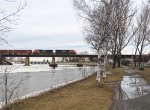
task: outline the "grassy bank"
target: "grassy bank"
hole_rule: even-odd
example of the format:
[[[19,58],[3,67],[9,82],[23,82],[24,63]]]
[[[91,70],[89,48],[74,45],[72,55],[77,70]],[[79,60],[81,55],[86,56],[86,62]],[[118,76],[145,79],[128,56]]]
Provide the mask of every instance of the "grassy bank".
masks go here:
[[[107,76],[107,77],[108,78],[103,80],[103,86],[97,86],[95,81],[96,77],[95,75],[81,81],[77,82],[73,84],[68,85],[56,90],[47,92],[35,97],[30,98],[25,100],[20,101],[10,105],[5,108],[2,109],[5,110],[108,110],[111,104],[111,99],[113,95],[114,89],[115,86],[111,86],[105,85],[106,82],[111,84],[111,82],[115,82],[119,80],[121,80],[123,74],[123,70],[118,68],[114,70],[112,69],[110,69],[110,71],[115,74],[111,74]]]
[[[144,70],[140,70],[136,69],[136,71],[142,75],[146,81],[150,83],[150,67],[145,67]]]

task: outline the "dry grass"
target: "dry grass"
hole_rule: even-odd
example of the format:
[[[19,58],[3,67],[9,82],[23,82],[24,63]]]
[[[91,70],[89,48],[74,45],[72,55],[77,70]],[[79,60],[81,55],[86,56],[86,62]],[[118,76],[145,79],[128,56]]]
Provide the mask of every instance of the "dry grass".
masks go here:
[[[20,101],[10,105],[2,110],[108,110],[110,107],[111,103],[111,99],[113,95],[114,86],[112,90],[112,88],[108,86],[105,86],[105,84],[102,86],[97,86],[95,80],[96,79],[95,75],[92,76],[84,80],[74,83],[53,91],[47,92],[38,96],[34,97],[24,100]],[[109,76],[108,74],[107,79],[102,80],[105,82],[117,81],[121,79],[123,71],[121,70],[123,69],[117,69],[113,70],[111,69],[112,72],[116,74],[110,75]]]
[[[124,72],[122,71],[124,71],[123,68],[116,68],[114,69],[110,67],[112,66],[109,66],[108,69],[109,71],[113,73],[113,74],[108,76],[106,80],[107,82],[107,80],[110,81],[118,81],[122,80],[122,77]]]
[[[137,69],[135,70],[139,72],[137,73],[139,73],[143,76],[146,81],[150,83],[150,67],[145,67],[143,71]]]

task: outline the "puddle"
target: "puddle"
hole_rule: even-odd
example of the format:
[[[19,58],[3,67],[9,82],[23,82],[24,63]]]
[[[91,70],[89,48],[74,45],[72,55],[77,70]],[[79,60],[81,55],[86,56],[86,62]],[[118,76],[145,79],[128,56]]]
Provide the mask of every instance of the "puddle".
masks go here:
[[[130,68],[125,68],[125,71],[126,73],[122,80],[118,86],[117,91],[116,89],[116,93],[113,100],[114,100],[113,102],[113,106],[111,110],[150,110],[150,86],[141,76],[137,74],[132,70],[128,69]]]
[[[148,83],[139,75],[135,75],[131,76],[124,76],[122,81],[121,82],[121,88],[123,92],[124,90],[125,94],[129,97],[127,98],[128,97],[123,97],[123,100],[127,100],[128,98],[131,99],[136,98],[141,96],[146,95],[149,93],[150,93],[150,87]]]

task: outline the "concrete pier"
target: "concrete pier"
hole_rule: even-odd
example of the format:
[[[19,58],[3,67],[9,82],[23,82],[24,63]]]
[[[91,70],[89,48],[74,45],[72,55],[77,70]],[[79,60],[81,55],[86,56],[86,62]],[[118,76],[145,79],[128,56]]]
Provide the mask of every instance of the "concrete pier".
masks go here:
[[[80,56],[79,60],[79,64],[78,62],[77,67],[83,67],[82,58]]]
[[[55,62],[55,57],[52,57],[52,63],[48,65],[51,67],[55,67],[53,68],[57,67],[57,64]]]
[[[30,66],[30,59],[31,58],[27,57],[25,59],[25,66]]]
[[[0,65],[3,65],[3,58],[0,54]]]

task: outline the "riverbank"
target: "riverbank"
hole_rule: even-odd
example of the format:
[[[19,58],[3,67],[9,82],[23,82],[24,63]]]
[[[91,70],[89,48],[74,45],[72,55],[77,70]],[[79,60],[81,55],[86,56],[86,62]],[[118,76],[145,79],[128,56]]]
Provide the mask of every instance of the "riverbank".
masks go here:
[[[120,68],[119,70],[118,68],[114,70],[112,69],[111,68],[110,72],[115,74],[109,74],[106,79],[103,80],[103,86],[97,86],[95,81],[96,77],[95,75],[91,76],[88,78],[78,82],[71,84],[68,85],[55,90],[44,93],[38,96],[29,98],[21,101],[15,102],[14,104],[10,104],[8,107],[1,110],[100,110],[107,110],[110,108],[111,104],[111,99],[113,95],[116,85],[115,86],[114,82],[117,83],[118,80],[121,80],[123,74],[123,70]]]
[[[145,67],[144,70],[138,70],[136,67],[136,71],[142,75],[146,81],[150,84],[150,67]]]

